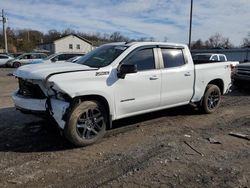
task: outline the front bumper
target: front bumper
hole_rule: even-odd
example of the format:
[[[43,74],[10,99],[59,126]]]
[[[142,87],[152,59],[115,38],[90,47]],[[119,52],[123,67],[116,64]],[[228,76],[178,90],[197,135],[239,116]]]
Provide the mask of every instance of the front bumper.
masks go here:
[[[7,61],[5,65],[7,67],[13,67],[13,62],[11,61]]]
[[[16,108],[24,111],[28,111],[37,113],[38,112],[46,112],[46,99],[36,99],[25,97],[21,95],[20,95],[16,92],[12,94],[12,98],[15,104]]]
[[[51,115],[55,120],[60,128],[64,129],[66,121],[63,119],[63,117],[66,112],[66,111],[70,105],[69,103],[64,101],[52,98],[50,99],[36,99],[25,97],[21,95],[20,95],[16,92],[12,94],[12,98],[15,104],[16,109],[19,110],[24,113],[36,114],[42,114],[40,115],[47,113]]]

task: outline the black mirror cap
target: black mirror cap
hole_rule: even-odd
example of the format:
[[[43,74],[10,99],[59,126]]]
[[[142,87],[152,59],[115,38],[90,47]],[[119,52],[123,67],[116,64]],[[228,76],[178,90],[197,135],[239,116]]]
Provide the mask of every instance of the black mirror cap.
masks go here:
[[[119,64],[118,71],[118,77],[124,79],[126,74],[135,73],[137,72],[137,66],[133,64],[121,64],[120,66]]]

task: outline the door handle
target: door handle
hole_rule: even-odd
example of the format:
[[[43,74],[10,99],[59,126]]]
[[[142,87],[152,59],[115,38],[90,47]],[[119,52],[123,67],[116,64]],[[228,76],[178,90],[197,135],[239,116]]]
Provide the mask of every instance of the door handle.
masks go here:
[[[183,75],[185,76],[191,76],[191,73],[188,72]]]
[[[156,76],[152,76],[148,79],[153,80],[157,80],[159,78]]]

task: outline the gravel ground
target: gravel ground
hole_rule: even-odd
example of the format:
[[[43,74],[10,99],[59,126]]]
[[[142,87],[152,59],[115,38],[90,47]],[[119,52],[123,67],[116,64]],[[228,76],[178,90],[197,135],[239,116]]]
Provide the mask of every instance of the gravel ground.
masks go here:
[[[84,148],[75,148],[65,140],[54,126],[42,119],[29,115],[25,115],[15,110],[10,96],[17,86],[17,80],[10,74],[15,70],[1,68],[0,74],[0,187],[250,187],[250,141],[228,135],[231,131],[250,135],[250,92],[245,90],[239,91],[235,90],[224,97],[221,106],[216,113],[208,115],[202,114],[188,106],[147,114],[114,122],[114,129],[108,131],[107,136],[98,143]]]

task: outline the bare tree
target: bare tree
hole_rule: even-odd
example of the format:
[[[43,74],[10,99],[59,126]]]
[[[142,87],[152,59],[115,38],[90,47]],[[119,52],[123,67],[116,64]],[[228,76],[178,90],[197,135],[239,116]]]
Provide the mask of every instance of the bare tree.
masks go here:
[[[123,36],[123,34],[122,36],[120,32],[115,32],[111,34],[110,37],[110,41],[115,42],[128,41],[129,39]]]
[[[205,46],[208,48],[232,48],[233,46],[229,39],[229,38],[224,37],[220,34],[218,33],[216,33],[210,37],[206,42],[205,40]]]
[[[249,32],[247,37],[243,38],[242,48],[243,47],[250,47],[250,32]]]
[[[205,47],[204,42],[200,39],[196,40],[198,41],[193,41],[191,44],[191,49],[204,49]]]

